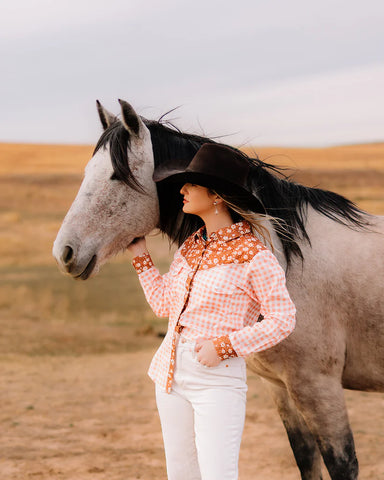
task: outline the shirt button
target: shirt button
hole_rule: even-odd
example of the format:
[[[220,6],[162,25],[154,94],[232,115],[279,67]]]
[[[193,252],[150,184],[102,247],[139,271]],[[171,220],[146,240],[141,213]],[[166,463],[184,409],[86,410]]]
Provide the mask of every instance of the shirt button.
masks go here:
[[[182,343],[186,343],[186,339],[183,338],[181,341]]]

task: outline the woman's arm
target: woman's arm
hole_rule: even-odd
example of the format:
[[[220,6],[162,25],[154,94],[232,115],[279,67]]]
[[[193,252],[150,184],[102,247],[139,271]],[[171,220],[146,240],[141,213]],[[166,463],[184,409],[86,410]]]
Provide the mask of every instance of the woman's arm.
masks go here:
[[[262,321],[220,337],[216,337],[211,340],[205,339],[198,339],[195,349],[198,354],[198,361],[207,366],[215,366],[222,360],[232,357],[240,356],[244,357],[252,353],[263,351],[274,346],[286,338],[293,330],[295,326],[295,316],[296,310],[287,290],[284,272],[276,258],[269,250],[265,249],[257,254],[250,263],[247,274],[246,291],[251,298],[260,304],[260,311],[263,317]]]
[[[246,356],[252,353],[263,351],[276,345],[292,333],[295,327],[295,316],[296,310],[286,287],[286,281],[284,272],[274,255],[267,249],[258,253],[250,262],[247,274],[247,289],[250,296],[260,304],[260,312],[263,317],[262,321],[258,321],[251,326],[247,326],[228,335],[231,346],[238,356]]]
[[[162,276],[154,265],[147,248],[145,238],[143,237],[138,239],[128,247],[129,252],[133,255],[132,263],[138,274],[141,285],[148,303],[156,315],[160,317],[169,317],[169,295],[170,291],[169,284],[169,275],[167,274]]]

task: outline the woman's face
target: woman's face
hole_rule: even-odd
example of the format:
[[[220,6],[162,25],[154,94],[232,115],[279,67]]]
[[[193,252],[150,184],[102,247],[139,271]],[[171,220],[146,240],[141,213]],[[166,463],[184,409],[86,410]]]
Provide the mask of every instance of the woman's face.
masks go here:
[[[184,196],[183,203],[183,212],[185,213],[197,215],[203,217],[212,212],[214,208],[214,202],[217,196],[209,192],[208,188],[198,185],[189,183],[185,183],[179,192]]]

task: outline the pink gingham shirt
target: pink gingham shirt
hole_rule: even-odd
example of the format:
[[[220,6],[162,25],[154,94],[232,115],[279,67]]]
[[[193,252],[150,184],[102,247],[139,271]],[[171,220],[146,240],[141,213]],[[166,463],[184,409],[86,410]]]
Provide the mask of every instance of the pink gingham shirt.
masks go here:
[[[293,331],[295,324],[295,307],[289,296],[285,283],[285,275],[275,256],[254,236],[248,223],[243,221],[212,233],[206,241],[203,237],[204,227],[189,237],[177,251],[167,274],[161,276],[148,254],[135,257],[133,263],[148,302],[156,315],[160,317],[169,317],[168,331],[151,363],[148,374],[165,391],[170,392],[173,378],[177,330],[179,325],[183,326],[183,336],[193,340],[200,338],[212,339],[221,360],[233,356],[245,357],[252,353],[262,351],[274,346],[285,338]]]

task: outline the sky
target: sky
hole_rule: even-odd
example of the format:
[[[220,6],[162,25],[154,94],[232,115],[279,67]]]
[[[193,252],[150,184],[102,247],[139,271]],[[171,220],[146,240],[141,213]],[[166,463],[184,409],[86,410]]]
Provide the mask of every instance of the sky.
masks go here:
[[[95,144],[101,132],[95,101],[99,99],[106,108],[115,114],[119,113],[118,97],[127,100],[141,116],[156,120],[164,113],[178,106],[167,118],[185,131],[220,138],[226,143],[234,145],[327,146],[352,143],[384,142],[384,4],[383,0],[254,0],[194,0],[189,2],[173,0],[65,0],[1,0],[0,12],[0,142]]]

